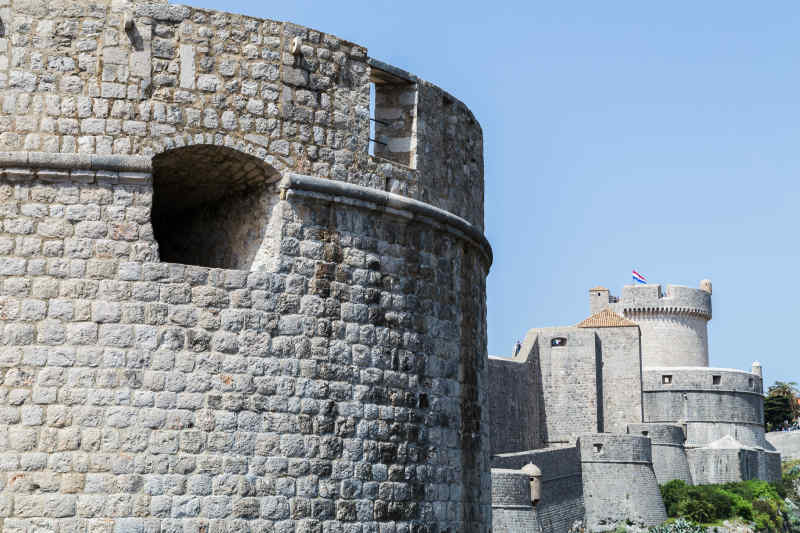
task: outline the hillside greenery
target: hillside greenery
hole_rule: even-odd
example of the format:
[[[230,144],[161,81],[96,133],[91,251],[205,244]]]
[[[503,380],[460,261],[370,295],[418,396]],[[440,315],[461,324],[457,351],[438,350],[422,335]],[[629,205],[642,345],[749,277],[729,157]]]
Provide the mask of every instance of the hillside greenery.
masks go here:
[[[709,526],[717,526],[727,521],[750,524],[753,530],[765,533],[800,532],[800,499],[797,488],[800,478],[800,461],[784,462],[782,480],[776,483],[754,480],[714,485],[690,486],[679,480],[672,481],[661,486],[661,493],[670,521],[651,529],[651,533],[702,533]]]

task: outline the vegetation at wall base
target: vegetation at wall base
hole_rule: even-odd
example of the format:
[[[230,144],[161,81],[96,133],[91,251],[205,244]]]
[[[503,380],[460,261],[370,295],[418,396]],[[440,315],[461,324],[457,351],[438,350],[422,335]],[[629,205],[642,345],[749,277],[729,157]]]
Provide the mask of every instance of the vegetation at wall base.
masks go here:
[[[670,520],[659,526],[651,529],[651,533],[700,533],[710,526],[718,526],[727,521],[739,521],[750,524],[754,531],[767,533],[800,532],[800,497],[797,491],[800,481],[800,461],[784,462],[782,479],[776,483],[754,480],[716,485],[691,486],[677,479],[661,486],[661,494]]]

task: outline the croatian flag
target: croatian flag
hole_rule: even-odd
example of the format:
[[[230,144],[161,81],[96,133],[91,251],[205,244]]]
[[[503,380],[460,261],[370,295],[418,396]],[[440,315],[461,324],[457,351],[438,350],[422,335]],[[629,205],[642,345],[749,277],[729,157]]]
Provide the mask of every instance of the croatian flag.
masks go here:
[[[633,281],[643,284],[646,284],[647,282],[646,278],[635,270],[633,270],[632,273],[632,277]]]

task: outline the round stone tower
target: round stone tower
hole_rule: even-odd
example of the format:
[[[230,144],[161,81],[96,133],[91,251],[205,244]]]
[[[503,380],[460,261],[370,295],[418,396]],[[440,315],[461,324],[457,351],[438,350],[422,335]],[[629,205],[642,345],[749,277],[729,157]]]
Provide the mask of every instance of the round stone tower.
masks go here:
[[[707,367],[709,362],[707,324],[711,317],[711,283],[705,279],[700,290],[682,286],[668,285],[664,294],[660,285],[650,284],[625,286],[618,301],[608,304],[612,309],[637,323],[641,329],[642,367],[688,366]]]
[[[491,485],[487,454],[485,281],[492,253],[483,233],[482,131],[469,110],[451,95],[408,73],[370,58],[365,48],[325,33],[287,23],[164,3],[10,0],[1,11],[0,53],[0,443],[4,467],[0,477],[0,531],[318,531],[325,530],[486,531],[490,528]]]

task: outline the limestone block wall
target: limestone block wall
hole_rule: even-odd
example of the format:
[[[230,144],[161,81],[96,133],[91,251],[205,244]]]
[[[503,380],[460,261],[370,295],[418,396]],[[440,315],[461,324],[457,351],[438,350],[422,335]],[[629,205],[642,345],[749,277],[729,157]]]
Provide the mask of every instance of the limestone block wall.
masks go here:
[[[600,431],[614,433],[625,433],[628,423],[642,421],[642,377],[640,335],[639,329],[635,327],[620,327],[616,328],[592,328],[596,335],[601,356],[601,363],[598,368],[602,383],[602,403],[599,407],[601,411],[598,416],[599,422],[598,426]]]
[[[645,421],[653,423],[686,423],[687,446],[701,446],[729,435],[746,446],[765,447],[763,416],[762,378],[757,374],[731,369],[662,367],[644,369],[643,397]]]
[[[525,348],[513,359],[494,357],[488,357],[488,378],[489,388],[488,395],[490,430],[490,451],[491,455],[540,448],[544,446],[542,425],[543,421],[542,405],[543,401],[543,391],[539,361],[536,355],[538,348],[535,339],[529,343],[526,338]]]
[[[541,499],[535,508],[540,528],[543,533],[566,533],[578,522],[582,522],[584,517],[583,487],[580,457],[577,447],[550,448],[514,453],[500,454],[492,457],[492,467],[518,470],[531,462],[541,470]]]
[[[2,289],[2,384],[0,388],[0,449],[5,449],[0,523],[5,531],[22,531],[39,522],[55,528],[95,528],[107,523],[121,529],[236,527],[240,532],[318,524],[414,524],[419,528],[483,530],[488,527],[490,485],[487,447],[484,278],[488,264],[485,249],[461,232],[414,218],[420,207],[410,204],[405,218],[383,212],[366,189],[356,191],[363,204],[333,208],[342,192],[325,196],[326,183],[292,176],[282,180],[279,271],[249,272],[160,263],[148,216],[153,193],[148,173],[103,170],[45,171],[19,159],[14,169],[6,168],[0,183],[3,234],[0,238]],[[405,204],[397,198],[393,213]]]
[[[652,526],[662,523],[667,517],[653,468],[651,442],[647,436],[605,434],[582,435],[578,440],[583,479],[583,491],[586,514],[585,523],[587,529],[593,531],[613,530],[618,522],[634,523],[643,526]]]
[[[537,518],[536,512],[531,502],[530,482],[527,474],[518,470],[504,469],[493,469],[491,470],[492,482],[492,530],[497,533],[536,533],[541,532]]]
[[[800,432],[770,432],[765,434],[766,439],[771,448],[777,450],[785,460],[800,459]]]
[[[781,455],[777,452],[743,448],[692,448],[687,451],[693,478],[697,484],[705,484],[735,482],[752,479],[758,479],[773,482],[781,480]]]
[[[708,366],[708,350],[707,323],[711,318],[711,294],[705,290],[673,285],[668,285],[663,294],[660,285],[649,284],[624,286],[619,302],[608,304],[611,309],[637,323],[641,330],[643,367],[660,366]]]
[[[4,531],[54,530],[127,531],[283,531],[333,529],[489,530],[491,509],[488,446],[485,280],[492,254],[483,234],[482,136],[479,126],[465,105],[429,83],[407,74],[408,90],[415,90],[416,168],[368,154],[370,80],[374,71],[393,68],[370,59],[363,47],[293,24],[162,3],[9,1],[0,14],[6,31],[0,38],[0,451],[0,528]]]
[[[199,144],[226,145],[257,157],[282,172],[288,170],[389,191],[443,208],[483,228],[483,163],[481,130],[470,111],[461,102],[432,84],[404,72],[408,91],[415,93],[414,116],[408,120],[416,140],[416,165],[368,155],[370,81],[376,71],[403,72],[368,57],[366,48],[325,33],[288,23],[158,2],[58,2],[10,0],[3,9],[4,34],[0,38],[0,151],[36,151],[57,153],[154,155],[176,147]]]
[[[560,328],[555,327],[531,330],[526,337],[526,344],[522,347],[523,352],[527,350],[529,343],[537,348],[541,371],[544,420],[542,438],[546,446],[567,446],[575,442],[576,434],[598,431],[598,398],[602,398],[602,380],[598,382],[597,370],[599,361],[596,336],[592,330],[572,327]],[[554,346],[554,339],[565,339],[565,343]]]
[[[659,484],[664,484],[674,479],[678,479],[690,485],[693,484],[690,468],[684,444],[686,439],[682,427],[668,424],[630,424],[627,429],[629,434],[645,436],[651,438],[653,469]]]

